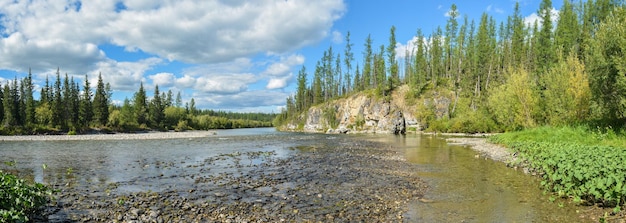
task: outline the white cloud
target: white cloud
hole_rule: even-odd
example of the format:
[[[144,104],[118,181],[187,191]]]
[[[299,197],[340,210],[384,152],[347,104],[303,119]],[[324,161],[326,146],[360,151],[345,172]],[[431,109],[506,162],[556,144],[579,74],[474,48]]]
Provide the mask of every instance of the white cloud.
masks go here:
[[[164,88],[173,86],[176,82],[176,79],[174,74],[170,73],[156,73],[158,74],[150,75],[149,78],[153,80],[152,81],[154,85],[157,85]]]
[[[328,29],[332,26],[333,22],[341,16],[345,10],[345,6],[342,1],[333,0],[313,1],[303,1],[295,0],[287,1],[259,0],[253,1],[231,2],[227,4],[220,1],[185,1],[167,2],[152,10],[137,10],[129,9],[120,13],[118,19],[111,22],[105,28],[110,35],[113,43],[132,48],[136,47],[148,52],[154,53],[164,58],[193,63],[201,63],[222,62],[263,52],[283,53],[318,41],[328,35]]]
[[[540,16],[536,13],[532,13],[532,14],[524,18],[524,23],[525,25],[530,27],[534,26],[535,22],[537,22],[540,29],[542,21],[542,20]],[[559,10],[552,8],[551,11],[551,17],[550,17],[553,24],[556,24],[557,20],[558,22],[559,14]]]
[[[269,78],[269,80],[266,86],[266,89],[281,89],[287,87],[289,83],[292,81],[294,76],[292,72],[291,72],[294,68],[303,64],[305,60],[304,56],[298,54],[294,54],[286,57],[280,57],[279,61],[275,62],[268,66],[266,70],[261,74]]]
[[[281,89],[287,87],[288,83],[293,79],[293,74],[290,74],[290,75],[278,78],[270,78],[267,85],[266,86],[267,89]]]
[[[261,107],[271,106],[272,107],[282,106],[285,102],[285,98],[287,98],[288,94],[280,91],[260,90],[254,91],[247,91],[236,94],[223,95],[215,94],[206,94],[201,92],[197,92],[193,96],[198,106],[220,109],[237,109]]]
[[[335,30],[335,31],[332,32],[332,42],[335,44],[341,44],[343,41],[343,34],[342,36],[341,32]]]
[[[156,58],[149,58],[134,62],[121,62],[109,60],[97,63],[96,67],[93,71],[89,72],[90,81],[94,87],[95,85],[99,74],[102,74],[103,81],[110,84],[113,90],[132,91],[137,91],[140,82],[145,82],[144,73],[155,65],[162,63],[162,59]]]
[[[405,44],[397,43],[396,48],[395,47],[397,59],[404,59],[406,55],[406,51],[408,50],[411,55],[412,55],[417,48],[417,44],[419,39],[417,36],[413,36],[412,39],[408,40]],[[427,41],[426,39],[422,39],[422,41]]]
[[[237,0],[183,0],[179,1],[159,0],[92,0],[88,1],[64,0],[0,1],[0,70],[24,72],[30,67],[35,75],[53,74],[58,66],[65,73],[81,77],[88,73],[91,84],[95,85],[99,72],[115,91],[136,91],[140,82],[150,80],[155,84],[172,89],[192,89],[203,95],[216,94],[239,95],[249,90],[251,84],[272,89],[283,89],[293,81],[292,69],[305,63],[302,55],[290,55],[294,50],[329,37],[338,42],[343,41],[341,33],[331,30],[333,23],[347,11],[343,0],[321,0],[317,1],[295,0],[282,1],[270,0],[241,1]],[[128,51],[139,51],[152,57],[141,60],[117,61],[105,53],[100,46],[106,44],[118,46]],[[193,66],[179,74],[167,73],[147,74],[150,70],[167,62],[166,60],[182,62]],[[258,55],[267,55],[268,61],[251,60]],[[285,95],[267,93],[266,96],[279,96],[283,104]]]

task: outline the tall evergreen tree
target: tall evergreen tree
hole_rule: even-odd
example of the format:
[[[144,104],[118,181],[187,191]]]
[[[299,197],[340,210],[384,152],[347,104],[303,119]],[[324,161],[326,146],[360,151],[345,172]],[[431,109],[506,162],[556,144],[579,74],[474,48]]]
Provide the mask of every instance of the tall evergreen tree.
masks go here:
[[[87,128],[92,120],[93,116],[92,97],[92,92],[90,87],[90,83],[87,75],[85,75],[85,81],[84,83],[82,95],[80,101],[80,127],[83,128]]]
[[[297,86],[295,99],[296,105],[296,112],[301,112],[305,110],[308,106],[306,103],[306,93],[307,83],[306,81],[307,75],[305,66],[302,66],[302,67],[298,73],[297,82]]]
[[[175,106],[179,108],[182,107],[182,98],[180,90],[179,92],[178,90],[175,101]]]
[[[537,67],[539,72],[545,72],[554,61],[555,59],[555,54],[553,46],[553,37],[552,33],[553,27],[551,19],[552,19],[552,4],[551,0],[542,0],[538,13],[541,19],[541,28],[538,34],[538,41],[537,43],[538,45],[536,49],[538,49],[536,56]]]
[[[370,89],[373,85],[373,79],[374,79],[372,74],[373,70],[372,71],[373,59],[373,52],[371,35],[368,35],[365,42],[365,51],[363,52],[364,56],[364,62],[363,60],[364,65],[362,74],[363,78],[363,83],[364,89]]]
[[[32,75],[31,70],[29,67],[29,72],[27,77],[24,79],[23,83],[24,89],[25,91],[23,95],[25,107],[25,122],[28,126],[29,125],[35,124],[35,106],[36,106],[34,98],[33,99],[34,86],[32,82]]]
[[[3,95],[3,105],[4,115],[3,124],[5,127],[10,126],[14,126],[16,123],[16,117],[14,116],[13,109],[14,111],[13,105],[14,107],[13,99],[11,95],[12,90],[10,86],[11,86],[10,82],[8,80],[7,82],[4,86]]]
[[[457,19],[459,14],[456,4],[452,4],[447,14],[448,20],[446,26],[444,47],[445,49],[445,56],[446,72],[447,78],[451,78],[451,74],[453,67],[453,57],[455,54],[455,47],[458,29],[458,23]]]
[[[139,89],[135,94],[133,100],[135,117],[137,118],[137,123],[140,125],[144,124],[148,124],[147,121],[147,116],[146,116],[148,112],[147,102],[147,98],[146,93],[143,86],[143,82],[141,82],[140,85]]]
[[[569,0],[564,0],[563,5],[559,13],[559,18],[556,29],[555,34],[555,42],[556,48],[562,52],[561,57],[567,56],[571,50],[579,51],[573,48],[577,45],[580,34],[580,30],[577,16],[572,5]]]
[[[160,128],[162,127],[163,115],[164,117],[163,110],[164,110],[163,103],[159,90],[158,85],[156,85],[155,88],[153,97],[150,103],[149,110],[150,120],[152,127],[156,128]]]
[[[54,127],[64,128],[65,126],[65,107],[64,102],[62,96],[62,88],[60,74],[59,69],[57,69],[56,75],[56,79],[54,85],[54,91],[52,107],[52,123]]]
[[[392,26],[390,30],[389,45],[388,45],[386,50],[388,59],[388,65],[390,80],[389,85],[391,89],[389,90],[391,90],[400,84],[399,71],[399,66],[396,60],[397,55],[396,54],[396,49],[397,41],[396,43],[395,33],[396,27]]]
[[[102,79],[101,72],[98,77],[98,80],[94,97],[93,104],[94,120],[98,126],[103,126],[107,124],[109,114],[108,107],[109,103],[109,99],[106,87]]]
[[[344,76],[345,76],[346,80],[346,89],[349,93],[351,91],[353,87],[351,85],[352,77],[351,79],[352,74],[351,73],[352,67],[352,63],[354,59],[354,55],[352,51],[353,42],[352,44],[350,41],[350,32],[347,32],[345,40],[346,40],[346,45],[344,49],[344,63],[346,67],[346,72]]]

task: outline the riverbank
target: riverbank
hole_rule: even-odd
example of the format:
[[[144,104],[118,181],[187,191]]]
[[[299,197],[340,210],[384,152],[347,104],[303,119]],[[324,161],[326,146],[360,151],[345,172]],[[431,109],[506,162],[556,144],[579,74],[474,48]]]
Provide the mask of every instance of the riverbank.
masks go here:
[[[159,156],[147,158],[134,157],[115,165],[125,171],[137,171],[143,174],[136,174],[123,180],[94,180],[94,172],[88,168],[75,167],[70,170],[61,169],[59,174],[49,169],[42,178],[48,181],[58,190],[57,199],[46,208],[47,218],[39,221],[56,222],[78,221],[83,222],[278,222],[291,222],[362,222],[366,221],[389,222],[407,221],[405,215],[409,202],[417,202],[428,187],[418,176],[419,167],[406,162],[403,152],[397,150],[390,145],[345,137],[329,138],[322,135],[282,135],[269,139],[265,137],[255,138],[244,137],[257,149],[241,150],[235,144],[230,152],[212,155],[198,161],[196,156]],[[264,150],[256,146],[277,143],[281,146],[292,140],[298,140],[297,146],[285,148],[289,156],[282,150]],[[204,144],[229,140],[195,139],[186,141],[188,147],[211,148]]]
[[[463,145],[468,146],[472,149],[478,152],[484,157],[500,162],[509,163],[515,159],[511,151],[505,147],[491,143],[487,142],[487,138],[447,138],[446,141],[450,144]]]
[[[0,141],[63,141],[86,140],[90,141],[95,140],[134,140],[157,139],[166,139],[189,138],[195,138],[212,136],[218,134],[214,131],[187,131],[183,132],[156,132],[134,133],[124,133],[102,134],[67,135],[27,135],[5,136],[0,136]]]

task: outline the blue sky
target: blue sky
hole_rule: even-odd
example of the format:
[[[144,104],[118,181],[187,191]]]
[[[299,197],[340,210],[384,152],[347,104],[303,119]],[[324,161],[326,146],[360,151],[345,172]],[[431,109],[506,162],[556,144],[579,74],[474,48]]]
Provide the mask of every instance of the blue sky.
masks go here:
[[[201,0],[195,1],[113,0],[40,0],[24,1],[0,0],[0,80],[2,84],[15,77],[23,78],[31,67],[38,89],[42,86],[46,77],[53,78],[57,68],[82,83],[86,74],[94,86],[98,73],[112,86],[114,103],[118,103],[132,96],[142,81],[150,97],[157,83],[161,91],[171,90],[175,94],[180,91],[184,101],[194,98],[198,108],[248,112],[278,112],[287,97],[295,92],[295,77],[302,66],[306,66],[309,73],[313,72],[315,64],[330,45],[335,52],[343,52],[345,35],[349,30],[356,63],[361,64],[364,39],[371,34],[375,46],[388,43],[390,26],[395,25],[399,52],[411,42],[419,27],[427,35],[438,26],[445,26],[447,10],[455,3],[461,15],[477,21],[485,11],[501,22],[513,12],[515,1],[485,1],[341,0]],[[535,20],[540,0],[524,0],[520,2],[522,14],[529,22]],[[555,9],[560,8],[562,1],[552,3]]]

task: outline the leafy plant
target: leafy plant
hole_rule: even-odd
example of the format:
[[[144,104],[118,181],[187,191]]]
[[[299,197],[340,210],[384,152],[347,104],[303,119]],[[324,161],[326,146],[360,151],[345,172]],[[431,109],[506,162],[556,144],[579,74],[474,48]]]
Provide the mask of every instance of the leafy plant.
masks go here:
[[[626,148],[610,146],[594,141],[593,133],[587,131],[585,136],[585,130],[580,128],[553,128],[546,127],[542,128],[515,133],[508,133],[492,137],[492,142],[504,144],[518,153],[521,158],[527,160],[531,168],[540,174],[543,179],[541,184],[544,188],[560,197],[573,197],[575,201],[585,200],[589,203],[599,203],[606,207],[616,207],[616,211],[626,203],[626,156]]]
[[[29,184],[24,181],[11,174],[4,173],[0,171],[0,222],[25,222],[29,221],[29,217],[37,213],[40,207],[44,206],[52,198],[53,190],[46,186],[39,183]]]

